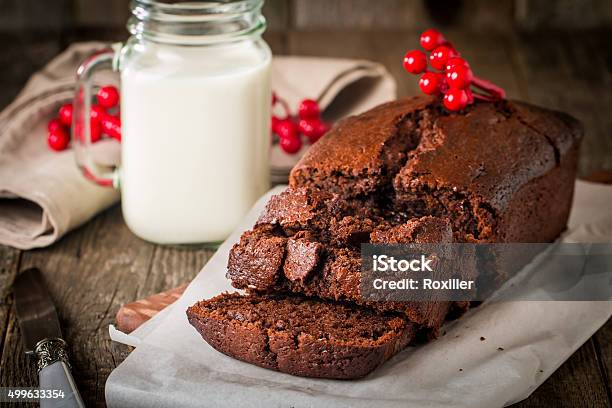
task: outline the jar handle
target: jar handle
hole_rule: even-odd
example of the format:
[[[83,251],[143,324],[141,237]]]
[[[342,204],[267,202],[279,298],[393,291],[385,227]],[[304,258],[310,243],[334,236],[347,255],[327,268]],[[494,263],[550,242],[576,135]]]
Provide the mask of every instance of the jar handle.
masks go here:
[[[117,166],[106,166],[95,162],[91,154],[90,146],[92,146],[90,117],[91,113],[92,85],[92,79],[94,72],[100,69],[110,69],[117,72],[123,44],[117,43],[111,47],[100,50],[87,57],[77,69],[77,81],[73,105],[72,139],[77,165],[86,178],[101,186],[119,188],[119,172]]]

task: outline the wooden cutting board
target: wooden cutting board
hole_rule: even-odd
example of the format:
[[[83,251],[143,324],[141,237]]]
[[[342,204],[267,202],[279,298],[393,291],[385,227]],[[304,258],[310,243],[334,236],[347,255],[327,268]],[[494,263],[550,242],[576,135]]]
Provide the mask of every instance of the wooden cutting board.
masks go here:
[[[130,333],[159,312],[169,305],[175,302],[182,294],[186,288],[187,284],[182,285],[182,286],[162,292],[134,302],[123,305],[116,314],[116,324],[117,328],[125,333]]]

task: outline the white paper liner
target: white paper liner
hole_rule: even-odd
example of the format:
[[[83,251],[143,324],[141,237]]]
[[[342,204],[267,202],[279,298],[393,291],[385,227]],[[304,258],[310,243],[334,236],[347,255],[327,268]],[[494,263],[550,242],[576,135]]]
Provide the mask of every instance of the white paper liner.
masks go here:
[[[185,309],[198,300],[233,290],[225,276],[228,251],[243,231],[251,227],[270,195],[283,188],[278,187],[261,198],[241,225],[219,249],[190,285],[179,300],[123,340],[114,332],[110,333],[114,340],[139,345],[111,374],[106,385],[106,402],[111,407],[195,407],[204,405],[208,407],[310,407],[315,406],[338,407],[500,407],[525,399],[543,382],[612,315],[612,302],[582,302],[528,301],[487,304],[472,310],[462,318],[444,326],[445,335],[425,345],[405,350],[366,378],[353,381],[346,381],[300,378],[261,368],[232,359],[212,349],[187,322]],[[578,181],[569,229],[564,240],[579,242],[612,242],[612,216],[609,205],[612,201],[612,187]]]

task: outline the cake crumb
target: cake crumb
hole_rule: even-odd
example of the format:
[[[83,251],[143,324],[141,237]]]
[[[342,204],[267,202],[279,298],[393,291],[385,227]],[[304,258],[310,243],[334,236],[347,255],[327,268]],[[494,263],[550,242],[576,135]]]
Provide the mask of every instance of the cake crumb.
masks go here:
[[[502,347],[498,347],[497,350],[500,351],[504,351],[504,348]]]
[[[485,341],[486,339],[486,338],[481,336],[480,339],[480,341]]]
[[[460,373],[462,371],[464,370],[461,368],[459,368]]]

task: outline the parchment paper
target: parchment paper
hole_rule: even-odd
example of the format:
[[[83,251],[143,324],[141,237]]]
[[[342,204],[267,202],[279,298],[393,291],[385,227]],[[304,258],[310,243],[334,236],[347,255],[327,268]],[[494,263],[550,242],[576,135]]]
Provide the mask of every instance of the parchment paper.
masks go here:
[[[130,335],[119,336],[111,329],[111,336],[118,340],[139,346],[111,374],[106,385],[106,402],[111,407],[174,407],[181,406],[234,407],[346,407],[501,407],[525,399],[543,382],[612,315],[612,302],[513,302],[484,304],[444,327],[445,335],[425,345],[405,350],[366,378],[354,381],[344,381],[300,378],[264,369],[235,360],[212,349],[188,323],[185,314],[186,308],[198,300],[232,289],[224,276],[228,251],[243,231],[251,226],[270,195],[281,189],[277,187],[261,199],[234,234],[222,245],[178,301]],[[578,181],[573,210],[565,240],[584,242],[612,242],[612,187]]]

